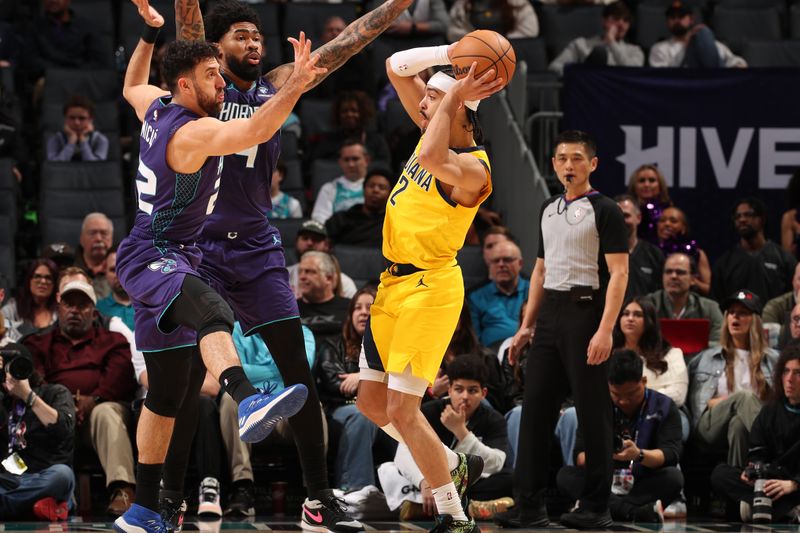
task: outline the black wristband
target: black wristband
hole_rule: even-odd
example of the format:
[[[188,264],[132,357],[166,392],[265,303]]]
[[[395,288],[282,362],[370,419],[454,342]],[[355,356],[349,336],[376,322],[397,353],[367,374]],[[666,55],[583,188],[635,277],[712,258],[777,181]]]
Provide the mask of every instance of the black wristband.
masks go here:
[[[150,44],[154,44],[160,31],[160,28],[146,25],[142,33],[141,38],[144,42]]]
[[[30,408],[37,397],[36,393],[32,390],[31,391],[28,396],[26,403],[26,408]]]

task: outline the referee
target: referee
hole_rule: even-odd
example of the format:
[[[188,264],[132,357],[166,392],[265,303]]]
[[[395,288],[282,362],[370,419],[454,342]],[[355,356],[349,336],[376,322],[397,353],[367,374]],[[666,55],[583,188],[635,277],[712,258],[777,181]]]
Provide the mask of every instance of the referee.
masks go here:
[[[605,367],[612,345],[612,330],[622,304],[628,278],[628,256],[627,233],[622,212],[614,201],[591,188],[589,176],[597,168],[596,143],[589,134],[579,131],[564,131],[556,139],[552,165],[566,192],[545,201],[540,212],[540,230],[538,254],[531,280],[529,296],[521,326],[513,340],[509,356],[512,361],[532,339],[533,345],[528,355],[515,477],[515,508],[494,518],[499,525],[516,528],[545,527],[549,524],[543,496],[548,483],[550,447],[562,403],[570,391],[574,397],[580,428],[586,437],[586,482],[578,508],[561,516],[562,526],[579,529],[605,528],[612,525],[608,505],[612,473],[612,412]]]

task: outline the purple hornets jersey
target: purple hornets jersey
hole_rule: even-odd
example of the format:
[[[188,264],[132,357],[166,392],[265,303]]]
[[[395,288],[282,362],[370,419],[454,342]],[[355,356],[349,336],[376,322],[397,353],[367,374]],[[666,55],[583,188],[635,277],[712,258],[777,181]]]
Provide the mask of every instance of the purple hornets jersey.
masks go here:
[[[272,207],[270,194],[271,176],[276,164],[280,150],[280,134],[278,131],[269,141],[251,147],[243,151],[224,157],[223,179],[220,188],[214,213],[208,219],[203,231],[204,236],[214,238],[239,233],[245,235],[263,231],[268,225],[266,214]],[[222,110],[218,118],[223,121],[241,118],[249,118],[264,103],[277,93],[274,85],[260,77],[247,92],[242,92],[230,81],[225,89],[225,98]]]
[[[166,157],[168,143],[177,130],[187,123],[201,117],[186,108],[171,102],[171,97],[162,97],[154,101],[146,112],[140,135],[140,159],[136,179],[138,208],[132,233],[141,238],[152,239],[158,248],[162,246],[158,243],[171,242],[183,243],[196,241],[205,221],[214,209],[219,186],[223,162],[221,157],[209,157],[201,169],[191,174],[177,173],[168,166]]]

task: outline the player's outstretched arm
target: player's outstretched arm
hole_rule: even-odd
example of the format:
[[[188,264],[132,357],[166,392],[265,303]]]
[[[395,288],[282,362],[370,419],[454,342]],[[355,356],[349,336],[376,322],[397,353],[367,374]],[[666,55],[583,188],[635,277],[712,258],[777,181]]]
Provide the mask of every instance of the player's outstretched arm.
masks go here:
[[[504,81],[500,78],[490,81],[495,71],[491,69],[478,78],[475,77],[476,63],[473,63],[467,76],[456,82],[444,96],[440,105],[430,122],[422,141],[419,154],[419,163],[441,181],[474,195],[480,194],[486,184],[489,172],[478,159],[468,154],[458,154],[451,150],[449,145],[451,125],[460,106],[463,106],[465,101],[477,101],[487,97],[501,89]]]
[[[327,68],[327,72],[319,75],[305,90],[309,90],[319,84],[331,73],[340,67],[349,59],[362,50],[392,24],[399,15],[411,5],[412,0],[388,0],[382,4],[351,23],[335,38],[321,47],[316,52],[321,56],[317,66]],[[264,76],[276,87],[281,87],[291,72],[291,63],[277,67]]]
[[[283,88],[258,109],[249,119],[236,119],[223,122],[215,118],[206,117],[187,123],[176,132],[168,148],[167,158],[170,166],[177,172],[186,173],[194,172],[201,168],[207,157],[228,155],[240,152],[269,140],[279,129],[289,115],[308,84],[325,69],[316,66],[318,54],[311,54],[311,42],[305,38],[305,34],[301,32],[298,40],[293,38],[288,38],[294,49],[295,59],[293,71]]]
[[[140,121],[144,119],[144,115],[149,107],[156,98],[169,94],[162,89],[148,84],[150,69],[150,64],[153,53],[155,38],[159,29],[164,25],[164,19],[153,7],[149,6],[148,0],[132,0],[146,24],[146,28],[131,57],[126,72],[123,89],[123,95],[134,109]]]
[[[194,41],[201,41],[205,40],[204,25],[199,3],[199,0],[175,0],[176,32],[176,36],[178,40]]]

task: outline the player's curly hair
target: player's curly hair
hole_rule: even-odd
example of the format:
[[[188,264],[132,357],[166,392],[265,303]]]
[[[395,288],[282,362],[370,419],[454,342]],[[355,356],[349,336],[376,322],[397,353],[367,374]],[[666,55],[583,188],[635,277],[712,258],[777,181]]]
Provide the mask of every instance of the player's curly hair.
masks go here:
[[[211,42],[219,42],[222,38],[230,29],[233,24],[243,22],[249,22],[254,24],[259,32],[263,33],[260,18],[256,12],[248,5],[236,0],[221,0],[216,2],[204,18],[204,22],[206,39]]]
[[[177,89],[177,82],[180,77],[188,74],[202,61],[210,59],[215,59],[218,55],[218,50],[214,45],[206,42],[194,41],[174,41],[168,45],[161,62],[161,71],[170,92],[176,95]]]

